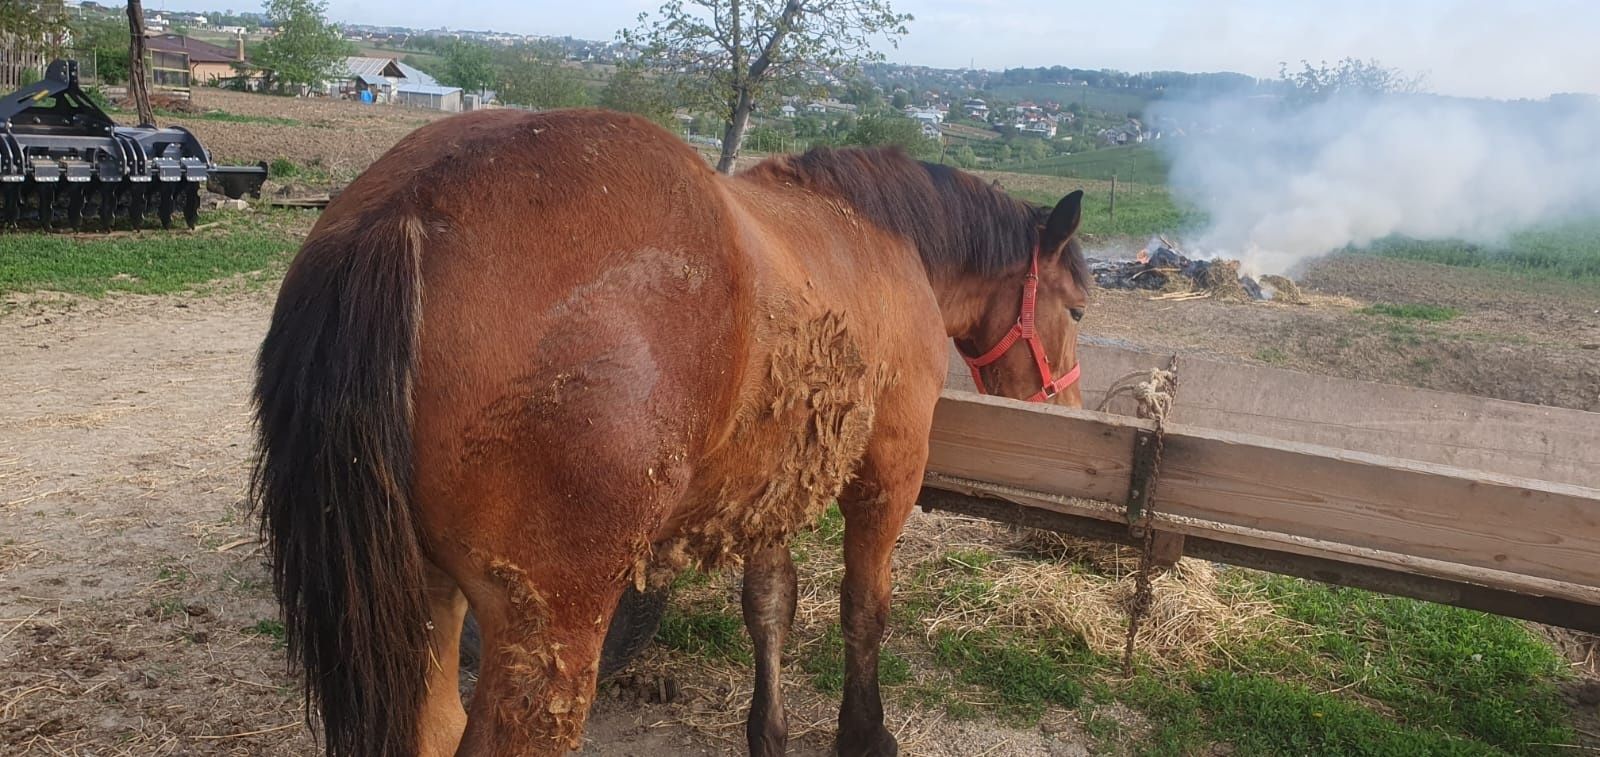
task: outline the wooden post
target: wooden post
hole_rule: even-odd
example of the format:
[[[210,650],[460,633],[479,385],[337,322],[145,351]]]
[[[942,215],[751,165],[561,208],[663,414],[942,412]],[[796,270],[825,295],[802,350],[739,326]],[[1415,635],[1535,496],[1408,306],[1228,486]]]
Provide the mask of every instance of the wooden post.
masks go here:
[[[142,0],[128,0],[127,11],[130,29],[130,50],[128,91],[136,106],[140,125],[154,125],[155,119],[151,105],[145,74],[144,60],[146,51],[142,10]]]
[[[1110,219],[1114,224],[1115,216],[1115,207],[1116,193],[1118,181],[1116,174],[1113,174],[1111,185],[1109,214],[1110,212]]]

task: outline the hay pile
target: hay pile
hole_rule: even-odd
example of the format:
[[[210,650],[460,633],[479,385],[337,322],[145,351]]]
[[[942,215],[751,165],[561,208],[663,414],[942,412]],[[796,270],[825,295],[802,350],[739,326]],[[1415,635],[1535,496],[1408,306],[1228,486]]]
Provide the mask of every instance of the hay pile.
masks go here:
[[[1264,289],[1270,290],[1272,301],[1288,304],[1306,304],[1306,300],[1298,285],[1287,277],[1269,274],[1259,277],[1259,282]]]

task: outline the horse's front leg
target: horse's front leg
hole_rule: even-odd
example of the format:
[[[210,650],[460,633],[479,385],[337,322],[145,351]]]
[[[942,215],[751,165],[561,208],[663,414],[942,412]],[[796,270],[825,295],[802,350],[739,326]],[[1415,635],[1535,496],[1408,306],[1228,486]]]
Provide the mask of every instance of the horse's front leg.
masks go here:
[[[841,757],[897,755],[897,741],[885,726],[878,677],[879,652],[889,613],[892,584],[891,565],[893,548],[920,490],[927,453],[926,442],[926,428],[919,434],[879,435],[896,443],[882,444],[875,440],[869,449],[858,477],[839,497],[846,524],[844,552],[846,568],[841,591],[841,616],[845,653],[845,683],[836,748]]]
[[[745,556],[742,602],[743,614],[755,650],[756,682],[747,724],[747,736],[750,753],[753,757],[784,754],[787,740],[787,721],[781,687],[781,657],[785,638],[792,624],[796,606],[796,572],[787,542],[752,548]]]

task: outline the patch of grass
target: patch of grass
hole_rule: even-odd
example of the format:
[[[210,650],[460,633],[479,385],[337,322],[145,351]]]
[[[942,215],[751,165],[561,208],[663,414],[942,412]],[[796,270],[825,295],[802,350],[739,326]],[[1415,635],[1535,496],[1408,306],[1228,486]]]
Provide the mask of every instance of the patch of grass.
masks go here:
[[[1289,359],[1289,355],[1277,347],[1266,347],[1258,350],[1254,355],[1255,359],[1274,365],[1279,365],[1286,364]]]
[[[299,173],[299,166],[293,161],[284,157],[279,157],[273,159],[269,164],[269,175],[278,178],[291,178],[295,176]]]
[[[242,629],[243,634],[266,637],[273,640],[273,646],[276,650],[285,646],[286,630],[282,622],[276,619],[260,619],[253,625]]]
[[[1205,216],[1196,209],[1176,202],[1165,188],[1151,185],[1126,184],[1118,186],[1114,214],[1112,210],[1109,190],[1086,192],[1083,209],[1081,233],[1094,236],[1119,236],[1148,237],[1155,234],[1180,232],[1204,225]],[[1012,191],[1017,197],[1039,205],[1053,206],[1063,196],[1042,191]]]
[[[1565,709],[1554,683],[1564,672],[1562,661],[1549,646],[1533,636],[1519,621],[1456,608],[1263,574],[1256,582],[1285,615],[1312,628],[1313,663],[1327,663],[1323,673],[1331,689],[1344,688],[1384,703],[1407,721],[1508,749],[1531,743],[1563,743],[1570,738]]]
[[[1358,310],[1357,312],[1365,315],[1384,316],[1393,318],[1434,322],[1442,322],[1452,320],[1461,314],[1459,310],[1451,307],[1417,303],[1401,304],[1378,303]]]
[[[229,228],[195,233],[179,230],[150,230],[136,235],[76,238],[60,233],[21,232],[0,234],[0,293],[49,290],[97,297],[111,291],[147,294],[163,294],[191,290],[202,284],[240,274],[273,270],[284,265],[300,243],[297,235],[266,218],[275,214],[217,214],[201,217],[202,224],[223,219]]]
[[[1142,184],[1159,186],[1167,183],[1169,160],[1156,146],[1148,144],[1110,147],[1058,156],[1040,161],[1026,161],[996,166],[997,170],[1109,181],[1115,176],[1121,184]]]
[[[290,126],[300,126],[301,122],[294,119],[281,117],[240,114],[217,110],[198,113],[175,112],[156,109],[155,115],[176,119],[208,121],[216,122],[248,124],[260,124]]]
[[[1496,244],[1478,244],[1455,240],[1425,241],[1397,237],[1380,240],[1369,246],[1368,252],[1382,256],[1423,261],[1456,266],[1490,268],[1518,273],[1600,283],[1600,218],[1590,218],[1525,230],[1508,236],[1504,241]]]
[[[830,625],[822,637],[815,642],[800,662],[802,668],[811,678],[813,685],[822,693],[839,694],[843,691],[845,656],[841,631],[838,625]],[[885,646],[880,649],[878,668],[880,684],[884,686],[897,686],[907,683],[911,678],[910,665],[904,657]]]
[[[1089,651],[1079,638],[1057,635],[1052,638],[1032,640],[1018,638],[996,631],[986,631],[963,635],[947,632],[938,633],[933,642],[934,659],[941,665],[954,671],[961,682],[985,687],[998,694],[1001,716],[1025,722],[1037,721],[1048,705],[1076,707],[1084,694],[1083,679],[1103,667],[1103,661]]]
[[[664,615],[655,640],[667,647],[693,655],[718,658],[742,664],[753,664],[753,656],[742,618],[726,611],[685,609],[670,606]]]

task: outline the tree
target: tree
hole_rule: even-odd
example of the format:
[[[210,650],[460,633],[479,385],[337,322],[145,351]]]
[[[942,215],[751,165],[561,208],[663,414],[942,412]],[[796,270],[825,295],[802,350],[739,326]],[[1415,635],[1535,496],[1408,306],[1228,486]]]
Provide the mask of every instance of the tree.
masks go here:
[[[280,89],[286,85],[313,86],[329,78],[342,58],[353,53],[353,47],[343,39],[337,28],[325,19],[326,3],[322,0],[266,0],[265,14],[279,33],[262,44],[255,63],[267,72]]]
[[[621,42],[641,51],[654,68],[678,76],[684,97],[718,111],[724,117],[723,147],[717,170],[731,173],[754,107],[784,88],[802,88],[807,71],[848,68],[862,59],[882,59],[871,51],[871,43],[881,35],[894,42],[912,17],[892,11],[888,0],[665,0],[653,21],[649,14],[640,14],[637,28],[620,33]]]
[[[129,63],[129,29],[112,17],[86,16],[73,26],[74,43],[81,49],[87,49],[93,56],[96,77],[101,84],[121,84],[127,80]]]
[[[126,9],[130,30],[129,55],[129,79],[128,94],[135,104],[140,125],[154,125],[155,119],[149,96],[144,67],[145,51],[144,23],[141,0],[128,0]]]
[[[892,94],[891,101],[891,106],[898,111],[902,111],[911,106],[911,101],[910,94],[904,90],[897,90]]]
[[[461,88],[469,92],[482,92],[490,88],[495,83],[497,76],[494,64],[494,51],[485,45],[461,40],[452,40],[443,51],[444,62],[438,79],[444,84]]]
[[[899,146],[916,157],[932,157],[938,153],[939,148],[936,142],[923,136],[920,123],[911,119],[893,115],[885,116],[865,116],[857,119],[845,140],[846,144],[862,146]]]
[[[664,125],[671,123],[674,110],[661,81],[651,79],[639,65],[625,64],[616,69],[601,93],[599,103],[602,107],[618,111],[636,113]]]
[[[581,106],[589,103],[589,94],[576,72],[561,65],[563,57],[559,49],[543,45],[532,45],[513,48],[501,60],[499,99],[505,102],[543,109]]]
[[[1425,77],[1408,75],[1396,68],[1383,67],[1377,60],[1362,61],[1352,58],[1346,58],[1331,66],[1325,61],[1316,66],[1301,60],[1302,69],[1291,73],[1287,63],[1280,63],[1280,80],[1290,88],[1290,99],[1300,101],[1321,100],[1343,92],[1374,95],[1395,93],[1406,94],[1422,92]]]

